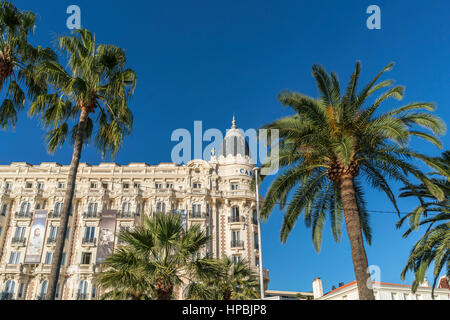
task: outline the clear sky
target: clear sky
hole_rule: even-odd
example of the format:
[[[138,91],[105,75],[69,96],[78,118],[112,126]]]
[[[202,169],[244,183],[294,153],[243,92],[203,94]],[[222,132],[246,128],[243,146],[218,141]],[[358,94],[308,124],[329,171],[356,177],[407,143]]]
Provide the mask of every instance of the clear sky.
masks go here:
[[[224,131],[230,127],[233,111],[236,115],[238,126],[244,129],[257,128],[289,113],[277,100],[277,94],[284,89],[290,89],[314,96],[318,93],[310,73],[313,63],[320,63],[328,70],[337,72],[344,87],[358,59],[362,62],[362,84],[366,83],[383,67],[393,60],[397,66],[386,76],[407,87],[404,102],[431,101],[438,105],[437,114],[447,120],[450,114],[450,54],[450,3],[446,0],[420,1],[416,0],[376,1],[357,0],[275,1],[175,1],[82,1],[18,0],[12,2],[19,8],[33,11],[39,15],[33,44],[51,45],[57,34],[68,34],[66,8],[73,3],[81,7],[82,25],[95,32],[98,42],[118,45],[126,50],[129,65],[138,73],[138,84],[134,98],[130,104],[135,116],[134,130],[115,159],[116,163],[145,162],[152,164],[171,161],[171,151],[176,143],[170,141],[171,133],[178,128],[186,128],[192,132],[195,119],[203,121],[203,128],[218,128]],[[325,291],[338,283],[354,281],[354,277],[349,244],[345,232],[340,243],[334,243],[329,228],[325,232],[322,252],[317,255],[313,249],[310,230],[300,221],[284,246],[280,244],[279,237],[282,214],[276,209],[262,230],[264,267],[270,270],[270,289],[310,291],[313,278],[322,277]],[[411,275],[402,283],[400,273],[418,233],[405,240],[395,226],[397,215],[387,213],[374,213],[371,217],[373,232],[373,245],[367,248],[369,263],[381,267],[381,281],[411,284]],[[69,164],[72,150],[67,146],[50,155],[46,152],[43,140],[44,133],[36,121],[28,119],[23,112],[15,130],[0,131],[0,164],[23,161],[35,164],[51,161]],[[376,3],[381,9],[381,30],[369,30],[366,26],[366,7]],[[384,196],[371,192],[367,196],[370,210],[393,211],[392,207]],[[83,150],[82,162],[96,164],[102,161],[99,153],[90,146]],[[431,155],[438,155],[441,151],[420,141],[412,141],[414,148]],[[405,212],[412,208],[414,201],[401,200],[400,209]],[[445,148],[449,146],[448,135],[443,138]],[[271,179],[262,186],[263,196]],[[399,105],[396,100],[387,107]]]

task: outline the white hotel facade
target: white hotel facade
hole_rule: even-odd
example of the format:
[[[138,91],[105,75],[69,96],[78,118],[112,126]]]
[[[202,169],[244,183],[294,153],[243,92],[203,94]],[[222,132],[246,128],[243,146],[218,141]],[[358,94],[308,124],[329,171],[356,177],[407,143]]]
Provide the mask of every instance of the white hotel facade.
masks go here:
[[[63,258],[63,264],[57,291],[58,299],[98,299],[100,294],[95,277],[102,272],[102,265],[96,263],[97,245],[101,212],[105,209],[118,210],[116,221],[116,233],[125,228],[132,228],[140,223],[143,217],[159,211],[170,213],[177,209],[186,213],[187,224],[199,223],[212,240],[203,249],[203,254],[216,258],[227,256],[237,259],[245,259],[257,271],[259,256],[255,192],[251,190],[254,166],[250,158],[248,144],[233,120],[233,127],[228,131],[218,155],[212,154],[210,161],[193,160],[184,165],[165,163],[152,166],[145,163],[133,163],[122,166],[115,163],[101,163],[95,166],[84,163],[80,163]],[[69,166],[55,163],[43,163],[36,165],[25,163],[12,163],[0,166],[0,290],[5,298],[29,300],[38,299],[45,295],[58,226],[64,197]],[[40,264],[25,264],[24,260],[35,209],[47,211],[46,229]],[[182,291],[178,289],[176,298],[183,299]],[[268,271],[264,270],[266,287],[268,280]],[[121,245],[115,237],[115,247]]]

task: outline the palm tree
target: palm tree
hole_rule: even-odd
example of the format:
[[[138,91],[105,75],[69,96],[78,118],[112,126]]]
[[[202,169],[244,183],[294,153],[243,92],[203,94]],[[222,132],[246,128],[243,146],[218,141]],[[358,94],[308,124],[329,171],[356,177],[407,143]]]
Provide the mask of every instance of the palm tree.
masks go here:
[[[64,36],[59,38],[59,49],[68,54],[68,72],[57,61],[47,61],[40,63],[37,68],[39,75],[45,75],[46,80],[53,92],[39,95],[33,102],[30,109],[30,114],[39,116],[45,127],[49,128],[46,138],[49,151],[54,152],[56,148],[65,142],[69,133],[74,147],[67,182],[67,186],[55,248],[47,295],[47,299],[54,299],[58,279],[68,220],[75,188],[75,182],[83,145],[89,142],[96,128],[95,139],[96,146],[104,155],[111,154],[114,158],[123,142],[124,136],[132,130],[132,114],[126,103],[134,92],[136,81],[135,71],[125,68],[126,62],[125,52],[121,48],[111,45],[97,45],[91,32],[85,29],[75,31],[72,36]],[[68,126],[77,120],[70,131]],[[90,118],[91,113],[96,115],[96,119]]]
[[[187,297],[190,299],[213,300],[243,300],[259,298],[259,282],[257,276],[250,268],[247,262],[243,260],[235,263],[228,257],[224,257],[223,259],[217,261],[217,270],[209,275],[205,278],[201,278],[197,281],[191,282],[186,289],[187,291]]]
[[[155,297],[159,300],[172,300],[175,287],[209,274],[215,270],[214,263],[211,259],[200,258],[200,252],[209,239],[197,224],[184,228],[181,216],[174,214],[157,213],[151,218],[145,216],[142,224],[133,230],[123,230],[119,237],[125,244],[109,257],[105,263],[106,271],[100,275],[97,281],[103,289],[114,292],[111,294],[107,293],[107,298],[125,298],[130,297],[134,299],[151,298]]]
[[[364,246],[363,235],[367,242],[371,244],[371,231],[369,223],[369,213],[367,209],[362,186],[363,178],[375,189],[383,191],[399,212],[395,197],[388,183],[389,179],[403,182],[408,185],[407,174],[411,174],[421,180],[435,196],[442,198],[444,193],[411,162],[416,158],[433,165],[429,158],[408,148],[408,142],[411,136],[419,136],[441,148],[441,143],[436,136],[445,132],[445,126],[441,120],[428,112],[434,110],[434,104],[422,102],[413,103],[382,113],[376,113],[385,101],[390,98],[402,99],[404,90],[402,86],[393,86],[393,80],[378,81],[384,72],[389,71],[394,64],[389,64],[367,85],[358,93],[357,87],[361,67],[358,61],[348,85],[342,95],[337,75],[333,72],[329,75],[321,65],[313,65],[313,73],[319,92],[319,98],[313,98],[299,93],[287,91],[280,94],[279,99],[282,104],[290,107],[295,111],[294,115],[283,118],[266,125],[264,129],[279,129],[279,166],[284,169],[271,184],[264,202],[261,215],[266,220],[278,202],[281,210],[286,210],[281,231],[281,240],[284,244],[302,211],[307,226],[312,228],[313,243],[317,252],[321,249],[322,233],[327,213],[331,221],[332,233],[337,242],[341,237],[341,226],[344,219],[349,237],[356,280],[360,299],[374,299],[373,291],[366,284],[369,279],[367,258]],[[370,104],[367,99],[382,88],[389,88]],[[427,128],[431,133],[415,130],[417,125]],[[265,166],[270,165],[270,157]],[[288,204],[288,196],[292,194]]]
[[[26,95],[21,86],[24,83],[27,88],[27,95],[32,100],[37,95],[46,91],[47,87],[44,79],[36,74],[36,64],[41,61],[46,60],[55,60],[57,55],[49,48],[44,49],[39,46],[35,47],[28,43],[28,38],[35,28],[35,16],[32,12],[26,11],[20,11],[12,4],[8,1],[0,1],[0,8],[0,91],[5,85],[6,89],[6,95],[0,107],[0,125],[3,129],[10,125],[14,127],[17,121],[17,112],[23,109],[25,105]]]
[[[404,238],[408,237],[413,231],[419,229],[420,226],[427,226],[426,232],[422,237],[414,246],[411,252],[406,265],[401,274],[401,278],[404,279],[408,271],[414,271],[415,279],[412,286],[412,291],[416,292],[417,288],[424,280],[427,269],[434,263],[434,267],[433,271],[434,279],[432,293],[434,299],[434,290],[439,276],[443,269],[446,268],[446,276],[450,277],[450,185],[448,179],[435,179],[434,183],[440,186],[445,192],[445,198],[441,201],[437,200],[428,190],[424,185],[410,186],[403,188],[400,197],[416,197],[419,201],[419,205],[410,213],[406,215],[398,222],[397,227],[400,228],[407,220],[409,223],[409,228],[403,235]],[[450,174],[450,150],[443,153],[441,158],[434,159]]]

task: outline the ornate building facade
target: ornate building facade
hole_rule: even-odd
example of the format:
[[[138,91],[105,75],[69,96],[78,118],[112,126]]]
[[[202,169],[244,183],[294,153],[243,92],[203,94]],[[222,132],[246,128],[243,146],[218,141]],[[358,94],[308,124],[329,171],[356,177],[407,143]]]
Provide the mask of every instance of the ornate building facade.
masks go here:
[[[155,212],[182,213],[188,224],[199,223],[210,237],[210,242],[202,249],[205,256],[217,258],[228,256],[234,260],[245,259],[257,271],[259,252],[258,242],[255,192],[251,188],[253,176],[253,165],[250,158],[248,145],[241,131],[237,129],[233,119],[233,127],[228,131],[218,155],[213,152],[210,161],[193,160],[184,165],[165,163],[153,166],[145,163],[134,163],[124,166],[113,163],[102,163],[98,165],[80,164],[77,177],[76,188],[70,217],[57,293],[58,299],[97,299],[100,293],[95,278],[102,270],[102,264],[97,262],[100,219],[104,210],[115,210],[116,234],[124,228],[132,228],[140,223],[144,215],[150,215]],[[65,192],[69,167],[55,163],[42,163],[36,166],[25,163],[12,163],[0,166],[0,288],[3,298],[34,300],[45,296]],[[25,261],[31,237],[39,236],[32,227],[36,219],[35,213],[46,211],[43,237],[38,261],[31,263]],[[268,271],[264,270],[265,282],[268,283]],[[176,298],[181,299],[183,293],[179,291]],[[115,237],[115,247],[121,242]]]

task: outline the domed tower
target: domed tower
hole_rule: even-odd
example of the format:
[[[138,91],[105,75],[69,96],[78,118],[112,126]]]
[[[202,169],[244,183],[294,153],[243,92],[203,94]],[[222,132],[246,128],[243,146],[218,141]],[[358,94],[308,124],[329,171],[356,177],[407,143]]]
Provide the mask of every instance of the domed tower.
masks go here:
[[[219,164],[249,164],[253,163],[251,160],[250,149],[242,131],[236,127],[236,120],[233,114],[232,126],[227,132],[225,137],[222,143],[217,160]]]

